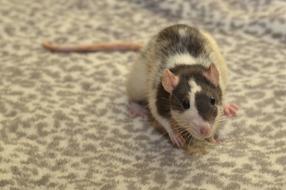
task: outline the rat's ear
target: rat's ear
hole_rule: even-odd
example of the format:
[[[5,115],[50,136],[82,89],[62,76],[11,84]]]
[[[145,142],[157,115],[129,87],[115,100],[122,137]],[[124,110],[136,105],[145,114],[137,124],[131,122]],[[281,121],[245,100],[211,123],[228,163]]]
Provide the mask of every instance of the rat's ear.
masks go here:
[[[162,80],[162,85],[165,90],[170,93],[171,93],[178,84],[179,82],[179,77],[172,73],[169,69],[165,69],[163,73]]]
[[[219,82],[219,72],[216,67],[214,63],[211,63],[209,67],[209,68],[206,69],[206,71],[203,71],[203,75],[209,80],[216,86],[218,86]]]

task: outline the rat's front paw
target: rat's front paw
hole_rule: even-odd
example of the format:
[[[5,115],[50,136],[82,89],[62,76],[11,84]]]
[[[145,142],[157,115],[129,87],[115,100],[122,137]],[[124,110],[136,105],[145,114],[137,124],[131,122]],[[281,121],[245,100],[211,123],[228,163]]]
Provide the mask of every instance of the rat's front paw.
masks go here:
[[[220,144],[224,141],[220,139],[216,136],[217,137],[211,136],[213,137],[210,137],[206,139],[209,143],[216,144]]]
[[[180,148],[182,148],[184,145],[185,147],[186,141],[182,135],[182,134],[178,132],[173,132],[173,131],[169,133],[170,140],[171,140],[173,144]]]
[[[231,104],[226,104],[223,106],[224,110],[224,115],[226,115],[228,117],[232,117],[236,116],[237,112],[239,108],[239,106],[235,104],[233,104],[229,103]]]

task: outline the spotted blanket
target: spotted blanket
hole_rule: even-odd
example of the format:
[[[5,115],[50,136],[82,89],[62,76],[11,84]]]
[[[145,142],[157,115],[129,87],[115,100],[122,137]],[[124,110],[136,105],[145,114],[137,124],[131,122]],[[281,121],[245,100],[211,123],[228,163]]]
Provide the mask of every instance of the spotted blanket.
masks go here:
[[[232,190],[279,190],[286,189],[286,21],[286,2],[281,0],[257,0],[247,1],[225,0],[168,0],[164,1],[156,0],[84,0],[0,0],[0,190],[58,189],[63,190],[110,190],[114,189],[145,190],[169,189]],[[126,76],[131,65],[135,63],[137,52],[121,52],[78,54],[64,54],[52,53],[42,48],[40,44],[46,39],[62,43],[128,41],[144,43],[154,34],[163,28],[175,23],[183,23],[198,27],[208,31],[217,39],[231,72],[230,83],[227,90],[226,101],[239,104],[241,108],[236,118],[226,120],[219,131],[219,135],[223,140],[223,144],[194,148],[195,144],[186,150],[174,148],[167,137],[155,129],[151,121],[140,118],[130,118],[127,109],[128,101],[125,88]]]

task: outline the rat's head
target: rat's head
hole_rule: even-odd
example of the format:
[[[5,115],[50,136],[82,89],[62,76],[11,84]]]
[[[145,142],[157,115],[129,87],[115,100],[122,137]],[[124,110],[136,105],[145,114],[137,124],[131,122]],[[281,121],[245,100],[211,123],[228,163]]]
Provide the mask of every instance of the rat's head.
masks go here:
[[[214,132],[214,126],[222,107],[222,94],[218,84],[219,84],[219,74],[214,64],[211,64],[208,69],[198,65],[186,66],[178,66],[172,69],[166,69],[163,74],[162,81],[162,86],[170,95],[170,105],[171,117],[176,121],[180,128],[187,130],[193,136],[198,139],[202,139],[210,137]]]

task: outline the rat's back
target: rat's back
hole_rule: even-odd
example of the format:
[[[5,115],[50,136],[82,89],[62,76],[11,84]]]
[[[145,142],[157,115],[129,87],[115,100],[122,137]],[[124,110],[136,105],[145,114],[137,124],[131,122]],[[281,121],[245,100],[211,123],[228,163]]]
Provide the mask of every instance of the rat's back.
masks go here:
[[[148,96],[156,96],[156,89],[160,83],[163,70],[167,68],[171,68],[177,65],[182,64],[190,65],[195,64],[199,64],[207,68],[208,68],[211,63],[215,64],[220,74],[219,85],[224,92],[227,80],[227,69],[217,44],[215,40],[207,33],[197,29],[197,28],[182,24],[176,24],[178,25],[173,25],[166,28],[161,31],[151,39],[141,52],[138,60],[132,67],[127,80],[127,91],[130,99],[136,101],[142,101],[147,100]]]

